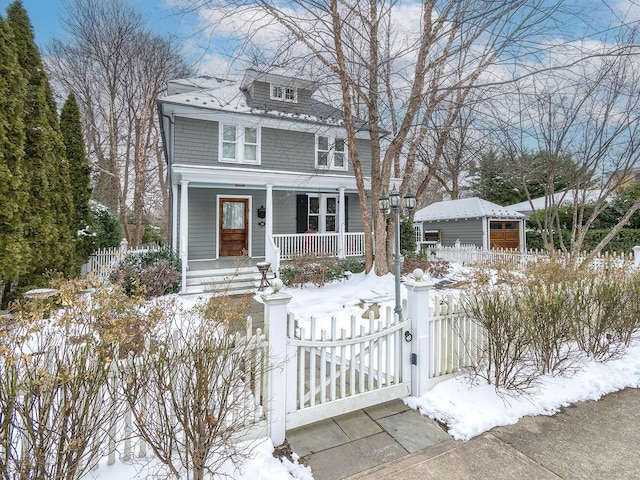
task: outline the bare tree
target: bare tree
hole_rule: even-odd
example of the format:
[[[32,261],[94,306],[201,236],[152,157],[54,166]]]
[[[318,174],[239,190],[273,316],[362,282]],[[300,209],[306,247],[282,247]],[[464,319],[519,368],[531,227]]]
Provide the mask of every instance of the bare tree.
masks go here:
[[[64,27],[68,35],[68,41],[54,40],[47,65],[53,78],[62,88],[75,94],[82,113],[88,152],[95,174],[94,196],[118,213],[126,236],[131,245],[139,245],[142,236],[144,213],[153,207],[147,202],[155,196],[147,189],[156,185],[166,190],[161,193],[164,217],[168,218],[168,194],[164,178],[159,183],[148,181],[149,173],[166,175],[165,168],[158,168],[160,151],[155,100],[164,89],[169,79],[188,75],[189,70],[178,54],[176,46],[166,39],[152,34],[145,28],[142,16],[123,0],[69,0],[65,8]]]
[[[568,206],[573,216],[569,246],[560,239],[560,249],[576,261],[582,249],[587,232],[607,206],[615,191],[627,181],[640,165],[640,85],[640,73],[633,47],[621,50],[618,46],[615,51],[606,51],[569,69],[559,70],[526,86],[521,85],[511,96],[505,96],[513,115],[506,119],[504,105],[499,108],[495,117],[504,151],[513,159],[528,159],[531,151],[544,152],[543,170],[534,171],[525,162],[512,164],[512,170],[517,171],[521,187],[532,201],[528,186],[533,179],[545,187],[545,210],[535,218],[542,233],[545,249],[554,250],[553,234],[562,227],[558,213],[561,207]],[[582,263],[586,265],[623,227],[640,207],[638,199]],[[560,175],[569,181],[568,187],[559,192],[555,190],[555,181]]]
[[[201,4],[225,10],[218,27],[226,27],[234,15],[245,20],[239,30],[249,38],[269,23],[284,29],[298,48],[331,72],[339,87],[347,134],[348,152],[358,188],[365,235],[366,270],[372,270],[374,256],[372,226],[375,231],[375,272],[381,275],[388,272],[387,224],[375,205],[377,200],[390,185],[393,173],[399,174],[402,161],[406,157],[401,193],[406,194],[412,176],[417,148],[424,138],[432,114],[445,100],[464,97],[466,91],[478,82],[482,73],[498,63],[515,61],[513,49],[518,45],[521,51],[533,49],[546,22],[560,6],[543,1],[507,1],[489,2],[469,0],[426,1],[409,12],[399,12],[397,2],[357,0],[349,3],[338,0],[296,1],[283,4],[266,0],[230,0],[226,1],[205,1]],[[355,143],[359,117],[365,120],[371,140],[371,172],[364,171]],[[371,176],[371,199],[366,194],[364,175]],[[408,16],[411,20],[411,29],[401,28],[401,22]],[[452,125],[456,115],[454,109],[447,121]]]
[[[431,178],[435,179],[440,189],[452,199],[458,199],[469,185],[465,184],[470,172],[486,152],[488,140],[484,129],[482,116],[476,111],[477,102],[473,103],[467,101],[459,107],[449,106],[448,102],[443,104],[444,111],[435,112],[430,121],[430,126],[427,130],[427,138],[419,145],[416,153],[419,164],[424,167],[425,174],[417,184],[418,197],[422,198]],[[446,121],[449,117],[453,121]],[[416,168],[416,174],[420,169]]]

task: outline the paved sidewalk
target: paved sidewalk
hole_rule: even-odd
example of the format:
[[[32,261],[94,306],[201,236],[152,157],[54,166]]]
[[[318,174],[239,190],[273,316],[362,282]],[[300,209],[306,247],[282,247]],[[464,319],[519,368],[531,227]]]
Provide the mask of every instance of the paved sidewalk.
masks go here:
[[[467,442],[455,441],[446,434],[431,436],[433,421],[427,426],[418,424],[417,413],[409,410],[400,411],[405,404],[392,403],[365,410],[366,419],[359,414],[345,422],[341,417],[330,421],[340,428],[344,437],[328,422],[325,429],[334,432],[336,445],[323,449],[330,444],[316,430],[320,423],[289,432],[287,437],[294,451],[304,458],[311,467],[315,480],[336,480],[346,478],[350,480],[372,480],[485,479],[529,479],[624,480],[640,478],[640,390],[630,388],[606,396],[598,401],[583,402],[570,406],[553,416],[524,417],[515,425],[496,428]],[[381,430],[354,440],[349,435],[353,422],[358,423],[357,417],[368,426],[371,419]],[[407,424],[398,415],[403,415],[416,430],[402,430]],[[382,415],[375,420],[377,409],[382,409]],[[388,432],[382,425],[392,426]],[[418,446],[425,441],[425,447]]]
[[[292,450],[303,458],[303,462],[311,467],[315,480],[339,480],[353,474],[391,461],[451,439],[436,422],[410,409],[400,399],[389,402],[289,431],[286,436]]]

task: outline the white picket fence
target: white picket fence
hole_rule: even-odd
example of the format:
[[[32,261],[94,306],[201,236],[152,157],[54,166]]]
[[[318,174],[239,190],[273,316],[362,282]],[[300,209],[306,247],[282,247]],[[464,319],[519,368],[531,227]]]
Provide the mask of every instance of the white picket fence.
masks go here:
[[[481,362],[486,349],[487,341],[486,330],[472,318],[465,314],[458,297],[454,295],[434,295],[429,298],[428,312],[432,312],[428,318],[429,326],[430,343],[427,368],[430,380],[440,381],[458,373],[465,368],[473,368]]]
[[[246,331],[236,333],[230,343],[232,350],[226,357],[225,371],[232,371],[240,377],[232,381],[220,374],[220,378],[207,381],[225,382],[224,387],[232,386],[234,390],[211,400],[210,407],[226,411],[223,428],[232,428],[237,439],[252,440],[266,438],[267,431],[264,381],[269,364],[266,337],[259,328],[254,334],[252,320],[249,316],[246,322]],[[95,470],[101,458],[107,457],[107,465],[115,464],[116,460],[129,461],[136,457],[145,459],[150,449],[138,431],[130,403],[125,394],[125,386],[129,384],[132,364],[141,369],[138,358],[130,358],[112,360],[108,381],[102,388],[90,411],[84,413],[96,419],[104,419],[104,423],[86,432],[89,437],[85,439],[90,449],[99,444],[93,455],[80,458],[81,463]],[[0,409],[6,414],[11,414],[13,420],[0,426],[3,439],[11,439],[10,445],[0,444],[0,453],[8,475],[12,478],[19,473],[15,470],[18,463],[10,458],[28,458],[18,452],[31,452],[29,436],[22,432],[44,423],[59,424],[59,409],[55,400],[64,401],[63,394],[58,391],[50,409],[40,408],[32,395],[23,402],[20,397],[13,405],[20,410],[13,413],[5,408]],[[145,394],[136,399],[140,411],[152,421],[166,412],[157,412],[153,399],[168,393],[153,390],[154,382],[143,381]],[[192,365],[182,364],[171,367],[172,378],[182,379],[186,382],[195,381]],[[56,372],[56,353],[40,352],[44,361],[39,364],[44,370]],[[177,350],[182,349],[187,341],[175,330],[171,347]],[[177,393],[176,402],[183,402],[179,395],[182,387],[176,387],[173,393]],[[184,387],[184,396],[193,392],[188,387]],[[184,405],[189,404],[189,400],[184,398]],[[153,359],[153,354],[144,356]]]
[[[545,251],[535,250],[530,250],[526,252],[520,252],[509,249],[497,249],[485,250],[475,245],[458,244],[450,246],[443,246],[438,244],[428,249],[429,255],[435,258],[467,266],[473,266],[496,267],[500,266],[524,270],[529,264],[538,262],[542,259],[549,259],[549,255]],[[621,267],[639,260],[631,253],[616,253],[602,252],[594,259],[593,264],[614,263]],[[585,253],[579,258],[587,258]]]
[[[318,329],[316,318],[311,316],[309,328],[296,327],[298,321],[293,314],[288,316],[287,363],[287,404],[286,423],[288,429],[331,417],[407,395],[410,390],[409,344],[403,340],[403,331],[409,327],[410,320],[402,321],[388,308],[383,320],[375,319],[373,312],[366,321],[352,316],[346,326],[337,327],[337,319],[332,317],[329,329]]]
[[[122,239],[121,243],[119,247],[107,248],[96,250],[82,266],[81,273],[82,277],[92,276],[102,281],[106,279],[109,275],[118,261],[128,254],[135,253],[140,253],[148,251],[154,251],[161,247],[151,247],[131,249],[128,248],[128,243],[126,239]]]

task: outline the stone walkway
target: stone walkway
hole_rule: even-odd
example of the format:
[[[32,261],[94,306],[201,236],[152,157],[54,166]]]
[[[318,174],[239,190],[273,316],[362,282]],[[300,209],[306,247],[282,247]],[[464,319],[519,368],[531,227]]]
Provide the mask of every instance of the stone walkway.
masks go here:
[[[311,467],[315,480],[338,480],[399,458],[451,439],[436,422],[410,409],[399,399],[289,431],[286,436],[291,449],[301,457],[303,462]]]

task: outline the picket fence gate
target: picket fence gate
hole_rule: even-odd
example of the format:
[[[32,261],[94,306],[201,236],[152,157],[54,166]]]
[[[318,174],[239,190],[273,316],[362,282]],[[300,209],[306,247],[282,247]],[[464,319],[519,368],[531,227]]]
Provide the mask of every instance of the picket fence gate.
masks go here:
[[[410,391],[410,350],[403,333],[410,326],[410,320],[401,321],[388,307],[383,320],[375,319],[373,313],[363,321],[352,314],[347,328],[337,328],[336,317],[331,318],[329,329],[318,329],[316,318],[311,316],[309,328],[299,327],[294,315],[288,315],[286,425],[288,429],[335,416],[408,395]]]

